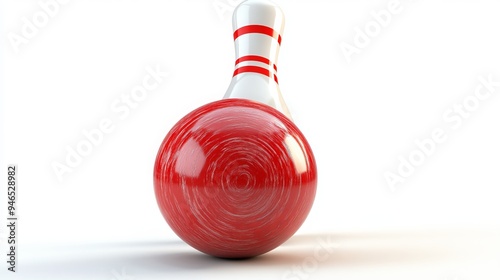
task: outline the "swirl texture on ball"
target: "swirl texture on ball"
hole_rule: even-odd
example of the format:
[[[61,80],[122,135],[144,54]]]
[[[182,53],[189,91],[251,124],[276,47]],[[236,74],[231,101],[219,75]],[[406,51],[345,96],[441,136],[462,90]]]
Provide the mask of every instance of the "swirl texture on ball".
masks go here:
[[[210,103],[191,112],[177,123],[166,136],[157,155],[154,171],[155,194],[162,214],[175,233],[188,244],[206,254],[224,258],[243,258],[257,256],[278,247],[295,233],[305,220],[312,206],[316,192],[317,178],[316,164],[311,148],[300,130],[284,115],[272,107],[249,100],[231,98]]]

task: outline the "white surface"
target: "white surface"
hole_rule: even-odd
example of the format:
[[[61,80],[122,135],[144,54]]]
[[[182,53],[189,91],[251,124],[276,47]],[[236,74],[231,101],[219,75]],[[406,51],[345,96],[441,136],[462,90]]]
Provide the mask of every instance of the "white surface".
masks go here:
[[[207,279],[342,279],[499,279],[500,271],[499,219],[500,115],[499,87],[460,123],[445,120],[442,115],[473,96],[482,76],[500,80],[499,2],[495,1],[401,1],[399,6],[388,8],[389,1],[276,1],[285,13],[287,23],[280,53],[279,72],[281,90],[296,124],[301,128],[315,151],[320,179],[316,201],[306,222],[291,242],[262,257],[245,262],[230,262],[207,258],[179,242],[157,210],[152,187],[152,169],[159,144],[172,125],[193,108],[223,97],[235,66],[230,11],[215,10],[213,3],[229,6],[239,1],[68,1],[16,54],[8,39],[10,32],[21,33],[23,17],[30,18],[42,8],[35,1],[1,1],[1,37],[2,171],[8,162],[19,165],[19,274],[7,273],[5,263],[0,270],[1,279],[70,279],[117,279],[122,269],[136,279],[194,278]],[[406,158],[417,148],[414,140],[428,138],[439,127],[448,136],[405,182],[391,189],[384,179],[384,172],[397,172],[399,155]],[[81,131],[96,129],[104,119],[104,138],[60,182],[52,169],[53,161],[64,163],[68,146],[73,149],[86,138]],[[395,11],[387,25],[347,61],[340,47],[342,42],[353,44],[358,28],[364,29],[381,9]],[[331,237],[330,248],[337,248],[306,275],[286,274],[294,267],[315,258],[319,237]],[[129,108],[124,101],[158,66],[170,76],[147,80],[157,84]],[[5,217],[5,183],[0,198],[0,217]],[[5,226],[1,227],[1,255],[6,255]],[[1,172],[0,181],[6,182],[5,172]]]

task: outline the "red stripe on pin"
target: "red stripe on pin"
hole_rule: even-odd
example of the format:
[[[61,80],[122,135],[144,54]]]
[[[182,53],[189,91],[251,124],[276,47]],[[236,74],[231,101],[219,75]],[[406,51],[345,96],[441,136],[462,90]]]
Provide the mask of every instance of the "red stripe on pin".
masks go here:
[[[240,28],[234,32],[233,37],[234,35],[234,40],[235,40],[240,36],[250,33],[257,33],[267,35],[274,38],[278,41],[278,44],[281,44],[281,35],[273,29],[267,26],[259,25],[249,25]]]
[[[256,66],[242,66],[244,67],[237,68],[234,72],[233,77],[237,75],[242,73],[246,73],[251,72],[261,74],[269,77],[274,78],[275,82],[278,83],[278,79],[276,75],[272,74],[268,69]]]
[[[255,55],[247,55],[249,56],[244,56],[237,59],[235,63],[235,65],[237,65],[242,62],[247,61],[254,61],[261,62],[266,64],[271,65],[271,61],[268,59],[264,57]],[[274,64],[272,64],[276,72],[277,70],[277,66]]]

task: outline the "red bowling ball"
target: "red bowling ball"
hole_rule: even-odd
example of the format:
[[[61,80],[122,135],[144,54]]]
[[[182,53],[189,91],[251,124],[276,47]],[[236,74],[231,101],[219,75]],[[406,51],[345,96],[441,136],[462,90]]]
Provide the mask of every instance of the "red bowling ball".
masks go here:
[[[280,112],[269,106],[245,99],[229,98],[210,103],[193,111],[180,120],[170,131],[160,146],[154,168],[154,182],[156,198],[162,214],[173,231],[183,240],[196,249],[210,255],[223,258],[244,258],[253,257],[273,250],[292,236],[304,222],[312,206],[315,197],[317,181],[317,170],[313,153],[306,139],[293,122]]]

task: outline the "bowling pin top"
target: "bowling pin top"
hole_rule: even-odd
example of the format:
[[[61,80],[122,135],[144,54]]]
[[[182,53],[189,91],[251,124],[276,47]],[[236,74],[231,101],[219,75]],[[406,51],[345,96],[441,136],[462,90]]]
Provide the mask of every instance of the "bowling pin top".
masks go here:
[[[278,6],[267,0],[245,0],[235,10],[233,14],[233,35],[235,43],[235,53],[236,57],[235,68],[230,87],[223,98],[245,98],[266,104],[280,111],[286,115],[291,119],[288,109],[283,99],[278,85],[277,66],[277,60],[281,43],[284,26],[284,14]]]

